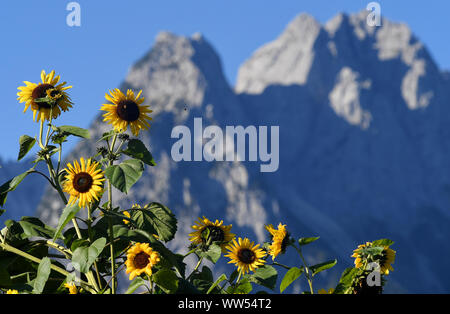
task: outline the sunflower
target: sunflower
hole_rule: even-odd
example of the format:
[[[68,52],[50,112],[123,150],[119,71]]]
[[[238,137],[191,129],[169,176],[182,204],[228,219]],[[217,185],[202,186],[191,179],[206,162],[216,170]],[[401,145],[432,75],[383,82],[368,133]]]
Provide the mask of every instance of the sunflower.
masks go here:
[[[125,263],[126,267],[127,267],[126,272],[127,274],[131,273],[129,279],[131,280],[145,272],[148,276],[152,276],[152,267],[157,264],[160,260],[159,254],[150,247],[148,243],[137,243],[127,251],[127,259]]]
[[[82,208],[100,198],[103,192],[102,182],[105,180],[103,171],[100,167],[99,163],[90,159],[89,158],[86,162],[82,156],[80,159],[80,164],[75,160],[73,166],[68,162],[66,170],[67,174],[63,189],[66,192],[70,194],[69,204],[74,204],[79,199],[79,206]]]
[[[14,290],[8,289],[10,290],[7,290],[6,294],[19,294],[18,290]]]
[[[327,291],[326,289],[322,289],[318,290],[318,294],[333,294],[334,292],[334,288],[331,288]]]
[[[78,290],[75,284],[73,283],[66,283],[64,284],[65,288],[69,289],[69,294],[78,294]]]
[[[229,251],[229,255],[224,255],[232,260],[227,263],[234,263],[238,267],[238,271],[242,272],[244,274],[250,271],[253,271],[257,268],[266,262],[262,259],[267,255],[260,247],[259,249],[259,244],[256,245],[247,238],[241,239],[240,236],[237,243],[235,239],[225,248]]]
[[[48,74],[47,75],[43,69],[41,75],[41,83],[38,84],[25,81],[26,86],[21,86],[17,88],[20,90],[17,94],[20,103],[25,102],[24,112],[26,112],[30,106],[33,113],[33,121],[43,121],[57,118],[61,114],[61,110],[66,111],[73,106],[70,98],[66,91],[68,89],[72,88],[72,86],[65,86],[66,82],[58,83],[60,79],[59,75],[55,77],[55,70]]]
[[[225,252],[225,247],[230,241],[234,239],[235,234],[229,232],[231,231],[232,225],[224,225],[222,220],[213,222],[204,216],[203,218],[199,218],[192,227],[195,231],[189,234],[190,238],[189,240],[194,244],[206,244],[209,238],[211,242],[219,242],[223,252]]]
[[[384,248],[379,259],[380,267],[380,273],[385,275],[389,275],[389,272],[394,270],[391,264],[393,264],[395,260],[395,256],[396,252],[387,246],[384,246]],[[355,263],[355,268],[360,268],[364,266],[364,257],[362,253],[361,255],[363,249],[372,247],[374,243],[370,242],[366,242],[365,244],[358,245],[358,247],[351,256],[355,258],[354,265]]]
[[[113,125],[114,129],[119,132],[123,132],[126,131],[129,125],[132,132],[135,136],[138,136],[140,129],[148,129],[151,125],[146,121],[153,119],[147,115],[152,112],[148,106],[140,105],[145,101],[144,97],[140,98],[142,90],[135,96],[134,92],[128,88],[126,95],[118,89],[114,90],[110,91],[110,95],[105,94],[105,98],[113,104],[103,104],[100,110],[106,111],[108,113],[103,114],[104,120]]]
[[[131,216],[129,212],[127,211],[123,211],[123,215],[127,217],[127,218],[131,218]],[[129,224],[130,221],[126,219],[123,219],[123,221],[125,224]]]
[[[271,224],[264,227],[272,236],[272,243],[269,247],[269,255],[271,255],[273,260],[274,260],[276,256],[280,254],[285,252],[287,245],[289,241],[289,234],[286,229],[286,225],[281,225],[283,224],[279,223],[278,228],[278,230],[274,228]]]

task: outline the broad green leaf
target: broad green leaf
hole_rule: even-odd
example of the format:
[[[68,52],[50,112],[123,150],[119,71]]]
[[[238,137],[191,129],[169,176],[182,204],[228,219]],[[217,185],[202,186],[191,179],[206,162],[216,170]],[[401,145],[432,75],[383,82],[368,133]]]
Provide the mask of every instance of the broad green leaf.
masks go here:
[[[280,291],[281,293],[291,284],[300,277],[304,270],[302,266],[302,268],[293,267],[287,271],[280,285]]]
[[[18,158],[17,160],[20,160],[29,152],[36,142],[36,139],[31,137],[27,135],[22,135],[21,137],[20,135],[19,142],[20,148]]]
[[[162,269],[159,270],[159,271],[152,275],[153,280],[155,283],[157,285],[165,292],[169,294],[171,293],[175,293],[177,291],[178,287],[178,279],[179,279],[174,272],[168,269]]]
[[[60,217],[56,230],[55,234],[53,238],[54,240],[58,238],[59,238],[60,235],[63,229],[67,224],[67,223],[73,219],[80,209],[81,208],[77,205],[79,204],[76,204],[65,207]]]
[[[105,175],[114,187],[115,187],[122,192],[127,194],[130,189],[138,180],[141,176],[144,170],[144,165],[140,160],[133,159],[124,161],[118,165],[113,165],[108,167],[105,171]]]
[[[230,286],[227,290],[227,293],[232,294],[249,294],[252,290],[253,289],[252,285],[248,279],[247,278],[243,278],[237,285]]]
[[[200,249],[195,252],[201,257],[207,258],[209,260],[215,264],[219,259],[221,256],[222,250],[220,246],[215,244],[211,244],[205,252]]]
[[[29,237],[41,237],[45,238],[50,239],[55,235],[55,231],[51,228],[47,226],[37,218],[33,217],[22,217],[21,221],[18,222],[19,224],[22,228],[25,234]]]
[[[88,247],[79,247],[73,252],[72,259],[72,263],[74,268],[78,271],[83,273],[87,273],[94,262],[100,254],[104,248],[106,244],[106,238],[100,238],[95,241]]]
[[[148,150],[143,142],[137,139],[132,139],[128,141],[128,146],[126,150],[122,150],[123,153],[136,159],[140,160],[146,164],[152,166],[156,166],[156,164],[151,153]]]
[[[382,246],[382,247],[386,246],[390,246],[394,244],[394,241],[393,241],[389,239],[380,239],[372,242],[373,246]]]
[[[14,191],[27,175],[34,171],[34,168],[32,168],[27,171],[17,176],[0,186],[0,206],[3,207],[6,201],[7,195],[9,192]]]
[[[51,261],[48,257],[44,257],[41,261],[38,267],[37,274],[37,276],[34,281],[33,289],[33,293],[36,294],[41,294],[43,291],[46,283],[49,277],[51,270]]]
[[[136,277],[130,284],[125,294],[131,294],[135,292],[138,288],[146,284],[146,281],[140,277]]]
[[[211,286],[206,293],[207,294],[211,293],[215,287],[217,287],[222,281],[227,280],[227,276],[224,274],[222,274]]]
[[[317,274],[318,273],[331,268],[336,265],[337,261],[335,258],[334,260],[330,260],[323,263],[317,264],[309,267],[312,272],[312,274],[313,276]]]
[[[277,279],[278,274],[275,268],[269,265],[265,265],[256,269],[253,274],[247,277],[251,280],[250,281],[265,287],[273,290],[275,287]]]
[[[67,126],[61,126],[57,128],[62,132],[79,137],[89,139],[90,137],[90,135],[89,130],[81,128],[75,126],[71,126],[65,125]]]
[[[344,271],[341,276],[340,280],[334,292],[336,294],[343,294],[347,293],[349,289],[350,289],[353,281],[356,276],[361,270],[356,268],[351,267],[347,267]]]
[[[299,245],[301,246],[306,245],[315,241],[319,239],[321,237],[307,237],[305,238],[300,238],[298,241]]]
[[[158,235],[161,241],[169,241],[173,239],[177,230],[177,220],[174,214],[165,206],[161,204],[157,203],[151,203],[143,208],[134,210],[132,214],[132,218],[136,223],[137,227],[150,233]]]

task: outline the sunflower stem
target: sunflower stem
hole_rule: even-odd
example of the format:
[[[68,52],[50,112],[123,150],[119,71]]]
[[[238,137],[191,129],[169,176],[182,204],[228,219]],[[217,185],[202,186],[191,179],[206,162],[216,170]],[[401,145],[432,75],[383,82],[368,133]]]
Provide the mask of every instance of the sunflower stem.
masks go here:
[[[112,218],[108,216],[108,224],[110,236],[110,244],[111,266],[111,273],[112,283],[111,281],[112,294],[116,293],[115,259],[114,254],[114,238],[113,229]],[[108,202],[109,210],[113,210],[112,201],[112,185],[109,179],[108,181]],[[115,133],[113,137],[111,145],[109,147],[109,155],[113,154],[115,144],[117,139],[117,134]],[[109,163],[108,161],[108,166],[112,166],[114,162],[110,155]]]
[[[314,293],[312,282],[312,279],[310,274],[309,269],[305,260],[302,253],[301,249],[296,246],[293,243],[292,246],[296,249],[299,254],[300,258],[301,259],[304,266],[305,272],[309,286],[311,294],[315,294]]]

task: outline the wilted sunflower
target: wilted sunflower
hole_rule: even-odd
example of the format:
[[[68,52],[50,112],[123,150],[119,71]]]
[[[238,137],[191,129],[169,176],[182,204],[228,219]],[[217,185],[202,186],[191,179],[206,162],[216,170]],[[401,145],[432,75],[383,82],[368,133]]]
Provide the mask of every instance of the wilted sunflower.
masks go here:
[[[259,249],[259,244],[256,245],[247,238],[241,239],[240,236],[237,243],[233,238],[232,242],[225,248],[230,251],[228,255],[224,255],[232,260],[227,263],[233,263],[237,266],[239,271],[243,274],[254,270],[266,262],[262,258],[266,256],[266,254],[260,247]]]
[[[69,289],[69,294],[78,294],[78,290],[75,284],[73,283],[66,283],[64,284],[65,288]]]
[[[393,264],[395,260],[395,256],[396,252],[388,247],[390,246],[385,246],[381,254],[380,263],[380,274],[388,275],[390,271],[394,270],[391,264]],[[360,268],[364,266],[364,256],[362,256],[361,251],[366,248],[372,247],[374,243],[370,242],[366,242],[365,244],[358,245],[358,248],[356,249],[351,257],[355,258],[354,265],[355,263],[355,268]]]
[[[272,224],[265,226],[266,230],[272,235],[272,242],[270,246],[269,247],[269,255],[271,255],[273,260],[274,260],[276,256],[280,254],[285,252],[287,245],[289,241],[289,234],[286,229],[286,225],[282,225],[280,222],[277,229],[275,229]]]
[[[110,91],[110,95],[105,94],[105,98],[113,104],[103,104],[100,110],[107,111],[107,113],[103,114],[104,120],[113,125],[114,129],[119,132],[127,131],[128,124],[132,132],[136,137],[141,129],[148,129],[151,125],[146,121],[153,119],[147,115],[153,111],[149,109],[149,106],[141,105],[144,101],[144,97],[140,98],[142,90],[135,96],[134,92],[128,88],[126,95],[118,89]]]
[[[30,106],[33,113],[33,120],[40,121],[50,120],[50,116],[54,119],[58,117],[61,113],[61,110],[66,111],[73,106],[70,98],[66,91],[68,89],[72,88],[72,86],[65,86],[66,82],[58,84],[60,77],[59,75],[55,77],[55,70],[48,74],[47,75],[43,69],[41,75],[41,81],[43,82],[38,84],[25,81],[26,86],[21,86],[17,88],[21,91],[16,94],[20,103],[25,102],[24,112],[26,112]],[[42,99],[47,98],[47,101]]]
[[[152,267],[157,264],[160,260],[159,254],[150,247],[148,243],[137,243],[127,251],[127,259],[125,263],[126,267],[127,267],[126,272],[127,274],[131,273],[129,279],[131,280],[145,272],[148,276],[152,276]]]
[[[98,162],[88,159],[87,163],[82,156],[79,163],[75,159],[73,167],[69,162],[66,169],[67,175],[65,176],[66,180],[64,184],[63,190],[71,195],[68,204],[74,204],[79,199],[79,206],[82,208],[100,198],[103,192],[102,182],[105,180],[103,172]]]
[[[209,238],[211,239],[211,243],[214,242],[219,242],[223,252],[225,252],[225,247],[230,241],[234,239],[235,234],[229,232],[231,231],[232,225],[224,225],[222,220],[213,222],[204,216],[203,218],[199,218],[192,227],[195,231],[189,234],[191,242],[195,244],[205,244],[208,239],[206,238],[209,231]]]

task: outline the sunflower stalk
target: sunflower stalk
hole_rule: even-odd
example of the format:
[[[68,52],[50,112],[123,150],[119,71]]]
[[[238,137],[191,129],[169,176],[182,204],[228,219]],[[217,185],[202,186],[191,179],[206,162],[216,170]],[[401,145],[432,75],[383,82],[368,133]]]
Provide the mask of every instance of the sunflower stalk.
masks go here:
[[[293,244],[291,244],[297,251],[304,266],[304,268],[307,280],[309,285],[311,295],[312,294],[314,294],[314,291],[312,283],[312,278],[310,272],[310,270],[302,253],[301,248],[300,248]]]
[[[111,269],[111,277],[112,281],[111,282],[112,294],[116,294],[116,284],[117,282],[115,272],[115,267],[114,244],[114,238],[112,218],[108,215],[108,225],[110,237],[110,247]],[[112,185],[109,179],[108,182],[108,204],[109,210],[113,210],[112,199]],[[115,133],[113,137],[111,145],[109,147],[109,157],[114,150],[115,145],[117,138],[117,133]],[[114,160],[110,157],[108,163],[108,166],[113,166]]]

